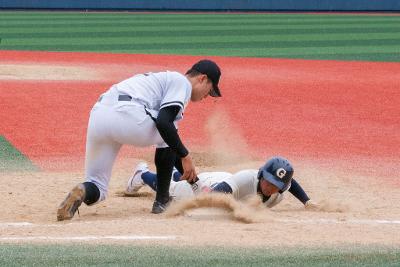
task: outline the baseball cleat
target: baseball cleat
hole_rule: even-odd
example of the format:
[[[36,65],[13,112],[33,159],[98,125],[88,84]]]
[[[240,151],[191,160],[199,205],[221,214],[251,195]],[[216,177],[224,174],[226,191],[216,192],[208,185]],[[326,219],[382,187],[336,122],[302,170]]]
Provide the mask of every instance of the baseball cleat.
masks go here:
[[[58,208],[57,213],[57,220],[59,221],[68,220],[72,219],[75,213],[78,209],[79,207],[82,203],[85,197],[85,188],[83,184],[77,184],[71,191],[60,205]]]
[[[155,200],[152,207],[152,211],[150,211],[154,214],[158,214],[162,213],[166,210],[167,206],[168,203],[164,204],[160,202],[156,201]]]
[[[133,175],[128,181],[127,187],[126,189],[126,193],[135,193],[139,191],[145,184],[141,176],[142,176],[143,173],[148,172],[148,167],[147,163],[143,162],[140,162],[136,167],[133,173]]]
[[[170,204],[172,201],[173,199],[170,195],[168,202],[164,203],[158,202],[160,201],[155,200],[152,207],[152,211],[150,211],[154,214],[159,214],[164,212]]]

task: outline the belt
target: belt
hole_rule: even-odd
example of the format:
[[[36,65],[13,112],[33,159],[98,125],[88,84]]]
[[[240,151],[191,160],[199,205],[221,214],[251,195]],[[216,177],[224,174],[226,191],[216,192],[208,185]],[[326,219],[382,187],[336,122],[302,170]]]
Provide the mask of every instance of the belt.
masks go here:
[[[131,101],[132,99],[132,97],[128,95],[119,95],[118,97],[118,101]],[[156,122],[156,118],[154,118],[151,114],[146,108],[147,107],[143,106],[146,114],[155,122]]]
[[[131,101],[132,99],[132,97],[128,95],[119,95],[118,97],[118,101]]]
[[[118,97],[118,101],[131,101],[132,99],[132,97],[128,95],[119,95]],[[147,107],[143,106],[146,114],[151,117],[152,120],[155,121],[156,121],[156,117],[155,119],[151,114],[146,108]],[[101,96],[98,101],[98,102],[102,102],[101,101],[103,97],[104,96]]]
[[[118,97],[118,101],[131,101],[132,99],[132,97],[128,95],[119,95]],[[103,98],[103,96],[100,96],[98,100],[98,102],[101,102]]]

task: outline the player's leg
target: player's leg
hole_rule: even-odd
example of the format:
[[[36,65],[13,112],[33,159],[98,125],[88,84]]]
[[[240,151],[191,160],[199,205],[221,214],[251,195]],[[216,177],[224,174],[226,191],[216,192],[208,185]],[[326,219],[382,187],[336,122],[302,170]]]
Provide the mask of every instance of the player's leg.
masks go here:
[[[57,211],[57,219],[62,220],[71,219],[82,202],[91,205],[106,198],[112,167],[121,145],[118,143],[109,139],[101,127],[100,128],[97,122],[99,118],[98,116],[93,116],[93,109],[89,121],[86,144],[85,172],[86,178],[85,182],[75,186],[60,205]],[[104,115],[103,120],[107,118],[107,114],[101,114]]]
[[[172,175],[169,187],[169,196],[176,200],[179,200],[187,198],[194,196],[194,194],[191,185],[185,181],[181,181],[180,178],[182,176],[180,172],[175,169],[174,168]],[[144,183],[148,185],[154,190],[158,192],[157,188],[158,182],[158,177],[156,173],[153,173],[149,171],[147,171],[143,173],[142,172],[141,177]]]
[[[151,172],[148,167],[148,165],[144,162],[140,162],[136,167],[133,173],[133,174],[128,180],[126,191],[127,194],[135,193],[144,185],[148,185],[149,187],[155,191],[157,191],[157,175],[155,172]],[[174,167],[171,179],[176,182],[180,182],[181,173],[175,168]]]
[[[172,177],[172,181],[176,182],[180,182],[181,180],[182,175],[183,171],[182,173],[178,170],[175,168],[174,167],[173,171],[171,179]]]
[[[93,204],[97,202],[105,200],[107,196],[108,189],[111,176],[112,168],[118,153],[122,145],[113,141],[108,141],[106,142],[87,142],[86,152],[85,171],[86,183],[89,183],[97,187],[100,193],[98,199],[93,196],[86,196],[85,203],[89,205]]]
[[[75,186],[60,205],[57,212],[57,219],[62,220],[71,219],[83,201],[86,205],[92,205],[105,199],[107,195],[108,186],[110,180],[112,167],[121,145],[116,143],[102,143],[94,145],[92,142],[87,143],[86,162],[86,181]]]
[[[137,184],[142,185],[144,184],[147,185],[155,191],[157,191],[157,174],[148,170],[147,164],[142,162],[138,164],[135,170],[137,170],[134,175],[129,179],[126,191],[129,194],[135,193],[139,190],[135,190]],[[173,199],[178,200],[188,198],[194,196],[193,190],[189,183],[180,180],[181,174],[174,168],[169,189],[169,194]]]
[[[127,186],[125,192],[125,193],[129,194],[133,194],[139,191],[146,183],[144,179],[148,182],[148,185],[154,189],[155,187],[154,182],[150,181],[146,180],[148,179],[142,177],[147,177],[150,172],[148,166],[146,162],[140,162],[135,168],[133,172],[133,174],[128,180]],[[156,178],[154,180],[156,183]]]
[[[142,173],[141,176],[141,178],[145,184],[150,186],[152,189],[156,191],[157,189],[157,174],[147,170],[147,171]],[[174,168],[171,177],[172,181],[177,182],[181,181],[180,177],[183,175],[178,171],[178,170]]]
[[[176,155],[176,151],[168,147],[160,147],[156,149],[155,156],[155,162],[157,174],[157,188],[156,199],[153,204],[152,213],[158,214],[164,212],[170,200],[169,190],[173,168],[175,164]]]

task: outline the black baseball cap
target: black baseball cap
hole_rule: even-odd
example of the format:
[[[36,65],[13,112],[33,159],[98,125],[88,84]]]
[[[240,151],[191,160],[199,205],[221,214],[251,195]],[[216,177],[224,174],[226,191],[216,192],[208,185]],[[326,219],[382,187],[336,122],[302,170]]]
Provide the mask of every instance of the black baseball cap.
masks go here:
[[[213,61],[212,60],[204,59],[205,60],[201,60],[193,65],[191,69],[199,72],[200,73],[207,75],[207,76],[211,81],[213,85],[213,89],[210,93],[209,95],[213,97],[220,97],[222,96],[219,88],[218,85],[220,79],[221,73],[219,66]]]

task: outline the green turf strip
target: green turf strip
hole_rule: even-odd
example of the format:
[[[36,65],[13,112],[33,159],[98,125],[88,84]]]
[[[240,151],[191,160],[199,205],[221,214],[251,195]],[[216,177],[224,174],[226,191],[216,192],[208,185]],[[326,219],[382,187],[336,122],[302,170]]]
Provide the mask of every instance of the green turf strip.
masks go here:
[[[301,248],[291,249],[285,248],[275,249],[267,248],[261,249],[231,248],[206,248],[202,247],[196,248],[148,247],[129,245],[124,246],[100,245],[96,246],[84,244],[78,245],[6,245],[2,244],[0,248],[0,266],[7,266],[247,266],[372,266],[400,266],[400,250],[391,248],[336,249],[309,249]]]
[[[34,171],[39,169],[36,166],[32,164],[30,160],[13,147],[3,136],[0,136],[0,172],[9,171],[24,171],[22,170],[30,171]]]
[[[342,15],[330,14],[173,14],[111,13],[46,12],[0,12],[0,50],[75,51],[116,52],[131,53],[241,56],[322,59],[387,61],[399,62],[400,44],[400,16]],[[357,52],[351,52],[352,48],[357,48]]]
[[[8,245],[2,244],[0,248],[0,266],[7,266],[292,266],[400,266],[400,250],[391,248],[333,249],[306,249],[302,248],[292,249],[273,249],[267,248],[263,249],[225,248],[182,248],[160,247],[124,246],[98,245],[99,246],[88,245]]]
[[[138,27],[145,26],[163,26],[167,25],[172,27],[181,26],[183,23],[188,26],[193,26],[200,25],[204,27],[209,26],[232,26],[232,27],[245,24],[247,26],[294,26],[299,25],[312,26],[318,21],[313,20],[281,20],[277,21],[263,20],[249,20],[245,19],[241,21],[239,20],[218,20],[214,19],[200,20],[196,19],[187,21],[177,20],[170,21],[166,20],[140,21],[121,19],[116,18],[115,20],[109,21],[102,19],[91,20],[83,19],[65,19],[67,20],[45,19],[32,21],[28,20],[19,20],[15,21],[7,20],[0,20],[0,26],[5,26],[8,28],[26,27],[31,28],[38,26],[58,26],[62,27],[63,25],[86,26],[97,26],[95,25],[108,26],[112,25],[119,26],[129,25]],[[379,24],[383,25],[388,24],[394,24],[399,21],[393,20],[363,20],[365,21],[356,20],[346,21],[320,20],[318,25],[358,25]]]
[[[161,19],[168,20],[185,20],[194,18],[203,19],[208,18],[237,20],[250,19],[267,19],[271,20],[290,19],[299,19],[318,20],[322,19],[341,20],[352,20],[356,19],[361,20],[379,19],[388,20],[397,20],[398,16],[384,15],[359,15],[331,13],[319,14],[314,14],[294,13],[290,14],[278,13],[260,13],[256,14],[252,13],[240,13],[236,14],[224,13],[214,13],[210,14],[204,13],[179,13],[151,13],[129,12],[97,13],[99,12],[55,12],[51,11],[43,12],[11,11],[1,12],[0,19],[25,20],[40,20],[44,18],[62,18],[66,19],[81,18],[96,19],[100,18],[107,19],[121,18],[128,19],[145,20]]]
[[[84,45],[89,38],[96,38],[102,43],[120,39],[119,40],[123,42],[128,42],[133,45],[137,43],[150,43],[155,37],[159,38],[159,45],[163,44],[161,37],[165,38],[167,43],[169,38],[174,38],[184,42],[192,41],[194,47],[199,42],[204,42],[213,37],[222,42],[231,42],[234,46],[236,43],[252,45],[253,40],[248,38],[262,38],[267,41],[280,39],[280,36],[293,41],[313,41],[315,35],[319,35],[331,43],[334,47],[337,40],[330,35],[347,35],[347,39],[341,38],[338,40],[354,40],[353,34],[363,34],[367,36],[361,40],[366,41],[373,38],[374,34],[381,34],[392,35],[392,39],[399,38],[400,32],[395,28],[388,27],[383,29],[379,28],[360,29],[354,28],[349,28],[345,30],[331,29],[305,30],[298,29],[296,30],[291,29],[281,30],[257,30],[236,32],[238,30],[223,30],[213,32],[199,29],[195,31],[146,31],[131,29],[116,31],[110,31],[106,29],[94,31],[76,31],[72,32],[68,31],[62,32],[31,32],[23,33],[19,32],[11,33],[1,33],[2,41],[0,45],[1,49],[12,49],[15,44],[19,41],[24,40],[27,47],[33,43],[44,44],[48,44],[45,39],[55,40],[60,39],[64,39],[66,45],[68,45],[68,41],[73,39],[79,44]],[[98,51],[97,46],[91,46],[89,51]],[[290,39],[290,35],[296,36],[300,36],[298,40],[294,37]],[[300,43],[297,47],[303,47]],[[218,48],[214,51],[220,51]],[[236,41],[231,39],[236,38]],[[369,39],[368,34],[371,36]]]
[[[243,35],[247,36],[252,35],[283,34],[290,34],[335,33],[340,33],[344,34],[353,33],[389,32],[398,33],[400,29],[396,23],[384,24],[375,24],[369,27],[362,25],[303,25],[295,25],[291,26],[283,25],[268,25],[264,26],[260,25],[239,25],[235,26],[229,25],[216,25],[212,26],[196,25],[183,25],[171,27],[170,25],[151,25],[151,24],[140,26],[127,24],[117,25],[104,24],[100,23],[99,25],[83,25],[83,26],[71,24],[56,24],[36,25],[32,28],[28,27],[13,28],[3,27],[1,30],[3,38],[23,37],[20,33],[26,33],[28,37],[35,37],[64,36],[64,33],[71,33],[75,34],[84,33],[89,34],[93,31],[93,35],[98,35],[98,33],[105,32],[104,37],[115,37],[111,34],[116,32],[117,36],[124,36],[129,37],[130,34],[146,37],[153,36],[157,33],[162,34],[167,37],[172,34],[184,36],[192,35],[196,36],[211,35],[215,35],[232,36]],[[80,38],[80,35],[75,36]],[[238,31],[243,30],[244,32]]]
[[[167,44],[172,43],[191,43],[195,42],[200,43],[217,42],[221,41],[221,36],[204,36],[205,38],[200,39],[195,36],[183,39],[178,36],[153,36],[141,39],[134,36],[128,36],[108,38],[104,38],[100,36],[96,37],[69,37],[67,41],[65,37],[41,38],[39,39],[35,38],[29,42],[33,44],[39,44],[45,41],[52,42],[52,44],[65,44],[66,42],[80,44],[80,43],[91,44],[98,44],[100,40],[105,44],[112,44],[129,43],[142,44],[163,43]],[[380,40],[400,38],[400,33],[392,34],[394,33],[354,33],[350,35],[346,34],[342,34],[331,34],[327,35],[321,34],[310,34],[306,35],[300,34],[263,35],[257,35],[249,36],[245,39],[239,35],[225,37],[224,42],[229,41],[235,43],[247,43],[251,41],[253,42],[286,41],[291,41],[295,40],[297,41],[346,40],[367,40],[371,39]],[[4,42],[4,45],[11,45],[24,44],[27,39],[21,36],[20,38],[13,38],[12,44]]]
[[[339,40],[334,43],[330,41],[282,41],[254,42],[244,43],[220,42],[213,42],[199,43],[195,46],[199,49],[219,49],[223,50],[232,49],[251,49],[258,48],[262,49],[281,48],[295,48],[299,47],[312,49],[328,47],[334,49],[337,47],[352,47],[354,46],[361,47],[393,46],[399,48],[400,46],[400,38],[398,39],[389,39],[349,40]],[[193,43],[157,43],[135,44],[105,44],[99,42],[96,46],[96,51],[101,51],[109,49],[112,51],[124,49],[125,50],[131,50],[135,51],[140,50],[148,51],[173,50],[193,49]],[[62,51],[66,50],[77,51],[89,51],[94,44],[60,44],[42,45],[30,45],[29,47],[33,48],[36,50],[45,50]],[[20,45],[15,45],[14,48],[27,48],[27,44],[22,44]]]

